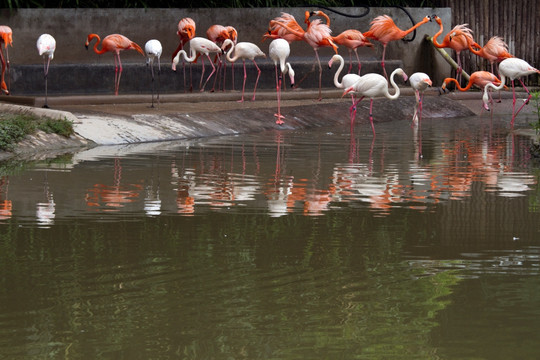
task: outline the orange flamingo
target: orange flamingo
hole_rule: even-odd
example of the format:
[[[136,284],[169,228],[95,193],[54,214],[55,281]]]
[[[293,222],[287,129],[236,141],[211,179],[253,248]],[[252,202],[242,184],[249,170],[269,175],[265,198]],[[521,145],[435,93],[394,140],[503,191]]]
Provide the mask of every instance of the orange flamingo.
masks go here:
[[[298,24],[293,15],[288,13],[282,12],[280,17],[277,17],[270,21],[269,28],[266,34],[263,35],[263,41],[269,38],[272,39],[276,39],[280,38],[286,40],[289,44],[294,41],[300,41],[304,38],[295,34],[297,33],[304,33],[304,29]],[[286,28],[275,24],[277,23],[286,24],[288,28],[295,29],[296,33],[289,32]]]
[[[494,73],[494,64],[500,62],[505,59],[509,58],[513,58],[514,56],[508,52],[508,46],[503,39],[497,36],[493,36],[485,45],[478,50],[473,47],[474,44],[468,44],[469,50],[476,55],[484,58],[490,62],[491,68],[491,72]],[[450,37],[452,43],[456,37],[463,34],[462,30],[452,31]],[[481,45],[475,44],[479,47]]]
[[[322,100],[322,94],[321,90],[322,84],[322,69],[318,53],[318,47],[332,47],[337,55],[337,46],[334,42],[331,36],[331,31],[328,25],[322,24],[320,19],[314,19],[309,25],[308,29],[302,33],[294,29],[283,23],[278,22],[274,23],[284,28],[290,32],[300,37],[310,45],[314,49],[319,69],[319,91],[318,100]]]
[[[349,68],[348,73],[350,73],[352,69],[352,53],[354,50],[358,64],[358,75],[361,71],[361,63],[358,55],[357,48],[365,46],[366,47],[373,47],[373,45],[359,30],[349,29],[344,31],[337,36],[332,38],[335,43],[347,47],[349,52]]]
[[[428,16],[424,17],[424,19],[416,24],[408,30],[402,30],[396,26],[392,18],[387,15],[382,15],[375,18],[371,23],[371,28],[367,32],[363,34],[366,38],[376,40],[383,44],[382,63],[383,71],[387,80],[388,76],[385,69],[385,53],[387,44],[391,41],[400,40],[420,26],[430,21],[432,19]]]
[[[438,17],[435,14],[433,18],[439,25],[441,29],[434,35],[432,39],[434,45],[438,48],[450,48],[456,52],[456,56],[458,67],[456,70],[457,76],[459,83],[461,79],[462,67],[461,56],[461,52],[469,49],[469,44],[476,47],[481,47],[475,43],[472,34],[472,30],[468,28],[468,24],[456,25],[449,33],[445,35],[442,42],[440,43],[437,42],[437,37],[443,33],[443,27],[442,20]],[[451,34],[458,31],[461,31],[461,34],[452,38]]]
[[[177,35],[179,36],[180,42],[177,48],[172,55],[172,59],[174,59],[179,51],[184,49],[185,44],[195,36],[196,30],[196,25],[193,19],[187,17],[180,20],[178,24],[178,28]],[[182,63],[183,67],[184,85],[184,89],[186,89],[185,63],[184,61],[183,61]],[[192,91],[192,67],[190,64],[190,91]],[[175,67],[172,69],[175,71]]]
[[[8,45],[12,46],[12,29],[8,26],[4,25],[0,25],[0,58],[2,65],[1,75],[0,88],[6,95],[9,95],[9,91],[6,84],[4,79],[6,68],[9,68]],[[2,45],[3,43],[6,52],[5,57],[2,49]]]
[[[497,76],[492,73],[485,71],[478,71],[471,74],[468,84],[464,87],[461,87],[458,81],[454,78],[445,78],[443,81],[442,89],[445,90],[448,83],[453,82],[456,84],[458,90],[464,92],[469,90],[473,86],[477,86],[482,90],[490,83],[497,85],[501,85],[501,80]],[[489,108],[487,104],[485,99],[483,99],[483,108],[489,111]]]
[[[235,45],[237,42],[237,32],[235,28],[231,26],[213,25],[206,31],[207,38],[213,42],[221,48],[226,39],[230,39]],[[217,53],[214,62],[218,61],[218,65],[216,78],[214,79],[214,83],[211,92],[215,91],[215,85],[218,77],[220,73],[221,68],[223,65],[223,91],[225,87],[225,82],[226,66],[221,59],[221,55]],[[232,88],[234,91],[234,62],[231,66],[233,72],[232,75]],[[218,86],[219,89],[219,83]]]
[[[113,52],[115,63],[115,95],[118,95],[120,79],[122,72],[122,66],[120,58],[120,51],[132,49],[137,51],[144,56],[145,54],[140,46],[123,35],[117,34],[112,34],[105,37],[102,41],[97,34],[89,34],[85,45],[87,50],[91,41],[96,37],[97,40],[93,48],[96,54],[102,54],[108,51]],[[98,50],[98,46],[101,41],[101,50]]]

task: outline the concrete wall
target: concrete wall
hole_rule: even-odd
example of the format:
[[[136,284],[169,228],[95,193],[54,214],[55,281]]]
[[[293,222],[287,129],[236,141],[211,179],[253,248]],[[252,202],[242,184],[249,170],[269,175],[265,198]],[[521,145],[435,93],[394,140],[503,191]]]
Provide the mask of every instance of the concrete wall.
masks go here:
[[[51,77],[55,78],[54,71],[62,68],[63,74],[56,75],[57,86],[52,78],[49,90],[54,94],[64,89],[75,88],[78,82],[87,87],[82,92],[98,92],[103,91],[81,77],[95,76],[109,83],[109,78],[111,69],[103,65],[113,64],[113,56],[109,54],[99,55],[85,49],[84,44],[88,33],[96,33],[103,37],[112,33],[121,33],[143,47],[146,41],[154,38],[160,40],[164,49],[162,61],[166,71],[170,69],[171,54],[178,45],[177,28],[178,21],[184,17],[192,17],[197,24],[197,36],[205,36],[206,29],[213,24],[232,25],[238,30],[240,40],[257,43],[264,52],[268,51],[269,40],[261,44],[261,36],[266,32],[269,21],[284,11],[293,14],[299,23],[303,25],[304,11],[317,8],[259,8],[255,9],[22,9],[11,12],[7,10],[0,11],[0,24],[11,26],[13,33],[13,48],[9,49],[11,65],[11,94],[24,94],[39,93],[43,87],[39,82],[42,60],[37,53],[35,43],[40,34],[49,33],[56,38],[57,48],[51,69]],[[424,40],[424,34],[432,35],[438,31],[438,26],[434,21],[420,27],[413,42],[396,41],[388,45],[386,59],[401,61],[406,72],[425,71],[437,79],[451,72],[449,68],[432,50]],[[393,8],[372,8],[367,16],[360,18],[349,18],[327,11],[331,19],[331,26],[334,36],[349,28],[368,31],[372,19],[381,14],[390,15],[401,29],[408,29],[412,23],[401,9]],[[434,9],[428,8],[408,8],[415,21],[420,21],[424,16],[436,13],[442,19],[446,29],[450,28],[451,12],[449,8]],[[291,44],[291,63],[306,61],[311,65],[314,51],[303,41]],[[362,63],[381,61],[382,46],[377,42],[375,49],[359,49]],[[121,57],[126,67],[144,65],[144,58],[135,51],[123,51]],[[134,88],[124,80],[129,76],[125,70],[120,88],[127,92],[148,92],[150,87]],[[332,49],[324,48],[319,51],[322,61],[327,62],[333,53]],[[349,14],[361,13],[364,8],[335,8]],[[340,47],[340,52],[344,57],[348,56],[347,48]],[[257,61],[272,67],[270,59]],[[63,87],[61,82],[69,81],[72,85]],[[331,80],[322,86],[332,87]],[[35,79],[30,82],[24,78]],[[106,91],[113,91],[108,86]],[[76,72],[69,75],[65,72]]]

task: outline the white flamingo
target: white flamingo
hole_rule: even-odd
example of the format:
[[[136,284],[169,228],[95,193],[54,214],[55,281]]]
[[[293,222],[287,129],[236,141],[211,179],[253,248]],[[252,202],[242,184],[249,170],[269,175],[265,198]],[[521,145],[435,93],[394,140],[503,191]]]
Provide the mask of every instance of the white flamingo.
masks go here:
[[[371,99],[370,104],[370,121],[373,133],[375,135],[372,112],[374,98],[383,96],[389,99],[394,100],[400,96],[400,90],[394,80],[395,75],[398,74],[402,76],[404,81],[407,81],[407,76],[401,68],[397,68],[392,73],[390,77],[390,82],[395,91],[393,95],[390,94],[388,88],[388,83],[385,77],[379,74],[373,73],[365,74],[353,85],[345,89],[342,96],[344,96],[349,93],[354,92],[357,96],[361,96],[352,106],[350,111],[353,112],[353,117],[351,121],[354,122],[354,118],[356,114],[356,106],[364,97],[368,97]]]
[[[533,67],[524,60],[517,58],[508,58],[499,63],[499,73],[501,77],[501,83],[497,86],[491,83],[487,84],[484,89],[483,102],[487,103],[488,96],[487,92],[490,87],[496,90],[502,90],[508,77],[511,81],[513,96],[513,108],[511,124],[513,128],[515,118],[524,106],[528,103],[532,96],[523,82],[521,78],[536,73],[540,74],[540,70]],[[527,99],[525,99],[523,105],[515,112],[516,97],[515,93],[514,80],[518,78],[523,87],[526,91],[528,95]]]
[[[149,65],[151,70],[152,90],[152,103],[151,107],[154,108],[154,80],[155,82],[154,72],[153,68],[155,59],[157,58],[158,68],[158,78],[161,72],[160,65],[160,58],[162,54],[162,46],[159,40],[153,39],[148,41],[145,45],[146,63],[148,67]],[[159,105],[159,88],[158,86],[157,101]]]
[[[269,46],[269,57],[273,60],[275,67],[276,81],[276,85],[278,108],[278,112],[273,115],[277,118],[276,120],[276,124],[280,125],[284,123],[282,119],[285,117],[281,113],[281,109],[280,105],[281,99],[281,84],[283,75],[288,73],[290,78],[291,83],[291,87],[294,86],[294,76],[295,74],[289,62],[286,61],[290,53],[290,47],[288,41],[281,39],[274,39]],[[278,77],[278,70],[277,65],[279,61],[281,74]]]
[[[414,89],[416,101],[414,111],[413,117],[412,121],[413,125],[417,125],[421,121],[422,107],[423,98],[424,92],[428,87],[428,86],[432,86],[432,82],[429,76],[422,72],[416,72],[409,77],[410,85]]]
[[[204,59],[205,58],[201,57],[202,65],[202,71],[200,83],[200,91],[204,91],[204,88],[211,77],[215,73],[216,69],[209,55],[211,53],[223,53],[222,49],[217,45],[213,42],[205,38],[199,37],[195,37],[189,41],[190,47],[190,55],[188,58],[186,51],[180,50],[174,58],[173,61],[173,69],[175,69],[180,59],[180,56],[183,55],[185,60],[190,63],[194,62],[197,57],[197,53],[200,54],[205,55],[208,59],[212,67],[212,71],[206,80],[203,86],[202,82],[204,75],[205,70]]]
[[[39,55],[43,56],[44,62],[44,68],[45,90],[45,101],[44,108],[49,108],[47,99],[48,97],[47,81],[50,61],[54,58],[54,52],[56,48],[56,42],[53,36],[49,34],[42,34],[38,39],[36,44]]]
[[[240,42],[236,44],[230,39],[226,39],[222,45],[222,49],[226,49],[229,45],[230,47],[229,51],[226,54],[226,58],[229,62],[233,63],[241,57],[243,64],[244,74],[241,100],[238,101],[243,103],[244,99],[245,84],[247,77],[245,62],[246,59],[252,60],[258,72],[252,99],[253,102],[255,99],[257,86],[261,72],[255,61],[255,57],[262,57],[266,58],[266,54],[256,45],[252,43],[246,42]],[[231,54],[234,50],[234,56],[231,56]]]
[[[339,76],[345,65],[343,57],[339,54],[335,54],[328,63],[328,67],[331,68],[334,62],[338,61],[340,64],[334,76],[334,84],[337,88],[341,89],[345,89],[355,84],[359,79],[360,81],[361,76],[356,74],[351,73],[345,74],[342,78],[341,82],[339,82]],[[351,95],[352,104],[354,105],[356,98],[355,94],[353,92]],[[351,127],[353,123],[352,113],[351,116]],[[352,112],[352,106],[351,109]]]

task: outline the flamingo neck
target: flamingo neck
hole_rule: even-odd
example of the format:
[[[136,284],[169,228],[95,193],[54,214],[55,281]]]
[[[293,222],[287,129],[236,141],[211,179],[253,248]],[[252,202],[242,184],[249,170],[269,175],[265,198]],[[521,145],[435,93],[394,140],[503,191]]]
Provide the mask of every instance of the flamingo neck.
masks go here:
[[[340,83],[339,80],[339,76],[344,67],[344,62],[342,58],[336,58],[339,59],[340,64],[334,76],[334,85],[338,88],[343,88],[343,82]]]
[[[404,31],[402,31],[402,37],[404,37],[413,31],[420,26],[424,24],[430,20],[422,20],[409,29]]]
[[[469,80],[468,84],[464,87],[464,88],[460,86],[459,82],[456,79],[452,78],[447,78],[449,79],[445,79],[445,83],[452,82],[454,82],[458,90],[464,92],[468,90],[472,87],[473,83],[474,82]]]
[[[238,59],[238,55],[234,54],[236,55],[233,57],[231,57],[231,55],[235,48],[235,45],[233,41],[229,39],[226,39],[223,44],[222,47],[222,48],[226,48],[227,45],[231,45],[231,47],[227,53],[226,54],[226,58],[229,62],[233,63],[234,62]]]
[[[442,34],[443,30],[443,26],[442,21],[440,24],[439,22],[440,28],[440,29],[432,38],[433,43],[436,47],[441,48],[446,47],[442,44],[437,42],[437,37]]]
[[[93,48],[94,52],[98,54],[102,54],[106,52],[108,51],[104,49],[103,50],[103,46],[101,50],[98,50],[98,45],[99,45],[101,41],[100,37],[96,34],[90,34],[88,37],[88,42],[90,42],[95,38],[96,38],[96,42]]]
[[[398,69],[397,69],[393,71],[390,77],[390,82],[395,91],[395,92],[392,96],[389,92],[387,88],[385,95],[388,99],[394,100],[397,99],[400,95],[400,90],[397,84],[395,83],[394,78],[396,74],[398,71]]]
[[[504,74],[500,73],[500,78],[501,76],[500,82],[501,83],[497,86],[491,82],[486,85],[484,91],[487,92],[488,87],[490,87],[494,90],[501,90],[506,82],[506,77]]]

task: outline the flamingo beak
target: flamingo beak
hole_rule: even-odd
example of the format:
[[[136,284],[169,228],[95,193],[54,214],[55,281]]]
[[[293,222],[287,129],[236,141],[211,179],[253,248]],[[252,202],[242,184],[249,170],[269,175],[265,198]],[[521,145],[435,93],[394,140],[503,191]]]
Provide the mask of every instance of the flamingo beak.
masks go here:
[[[345,89],[342,95],[342,97],[346,96],[349,93],[355,90],[354,89],[353,87],[352,87],[348,87],[350,88]]]

